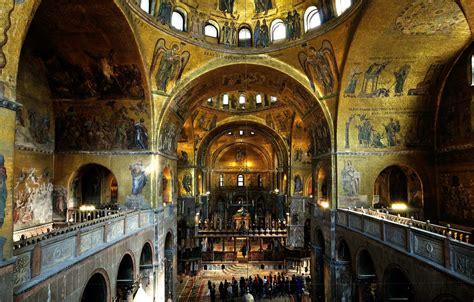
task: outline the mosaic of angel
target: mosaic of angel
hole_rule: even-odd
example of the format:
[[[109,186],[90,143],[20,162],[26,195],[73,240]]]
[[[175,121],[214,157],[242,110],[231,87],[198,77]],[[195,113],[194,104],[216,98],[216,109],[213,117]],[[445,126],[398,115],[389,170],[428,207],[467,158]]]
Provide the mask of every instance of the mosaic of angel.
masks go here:
[[[156,84],[159,91],[166,93],[168,85],[170,81],[178,81],[181,77],[184,70],[190,58],[190,54],[187,50],[180,53],[180,48],[177,43],[173,43],[170,48],[166,48],[166,41],[161,38],[156,42],[153,54],[150,70],[150,77],[156,71]]]

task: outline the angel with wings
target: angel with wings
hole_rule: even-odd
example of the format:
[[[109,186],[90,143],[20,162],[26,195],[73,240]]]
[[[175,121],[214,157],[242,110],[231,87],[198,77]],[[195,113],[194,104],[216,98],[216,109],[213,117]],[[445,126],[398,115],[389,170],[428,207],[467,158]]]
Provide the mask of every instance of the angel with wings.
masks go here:
[[[158,59],[161,57],[156,73],[156,84],[159,91],[166,93],[168,84],[172,80],[178,81],[181,77],[184,69],[190,58],[190,53],[187,51],[180,53],[179,45],[175,43],[171,45],[171,48],[167,48],[165,40],[161,38],[156,42],[153,54],[151,67],[150,68],[150,76],[154,73],[156,68]]]
[[[313,91],[317,90],[323,95],[329,95],[333,93],[335,89],[338,74],[337,65],[333,49],[330,41],[324,40],[321,47],[318,51],[313,47],[309,47],[309,54],[302,50],[298,55],[300,63],[307,76]]]

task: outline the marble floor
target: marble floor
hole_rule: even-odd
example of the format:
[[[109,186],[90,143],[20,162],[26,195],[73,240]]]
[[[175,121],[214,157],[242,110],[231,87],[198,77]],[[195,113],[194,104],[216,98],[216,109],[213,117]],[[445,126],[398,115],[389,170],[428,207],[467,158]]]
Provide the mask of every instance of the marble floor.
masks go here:
[[[210,301],[210,297],[207,294],[207,284],[209,280],[218,287],[220,282],[231,281],[232,277],[239,279],[242,275],[243,277],[260,275],[262,277],[267,276],[271,273],[273,275],[284,273],[289,277],[291,277],[292,273],[286,273],[282,270],[269,270],[251,269],[244,265],[240,264],[231,266],[221,271],[203,271],[196,276],[191,277],[187,276],[178,276],[178,284],[177,291],[179,295],[177,300],[180,302]],[[259,299],[259,301],[272,301],[283,302],[296,301],[292,296],[284,296],[282,297],[276,297],[272,299]],[[302,301],[311,301],[311,300],[308,294],[304,296]],[[232,300],[227,299],[227,301],[242,301],[241,296]],[[219,292],[215,293],[217,297],[216,301],[221,301],[219,298]]]

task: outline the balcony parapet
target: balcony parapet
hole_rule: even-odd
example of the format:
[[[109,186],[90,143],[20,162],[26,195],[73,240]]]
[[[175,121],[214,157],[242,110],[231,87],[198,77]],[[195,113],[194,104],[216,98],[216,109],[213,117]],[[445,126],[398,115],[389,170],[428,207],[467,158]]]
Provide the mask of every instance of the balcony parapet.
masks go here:
[[[268,238],[277,237],[287,237],[288,233],[287,229],[277,229],[271,228],[273,229],[253,229],[235,230],[231,229],[225,230],[226,229],[220,230],[198,230],[198,237],[214,237],[218,238],[223,237],[241,237],[243,236],[263,238],[268,237]]]
[[[17,259],[14,271],[14,288],[16,293],[20,293],[57,273],[74,265],[87,257],[112,245],[121,240],[154,224],[154,210],[130,210],[120,212],[107,216],[58,229],[42,235],[20,241],[15,243],[14,255]]]
[[[468,243],[469,239],[469,235],[467,232],[437,225],[432,225],[429,221],[425,222],[389,214],[374,210],[366,209],[337,209],[337,226],[342,227],[362,234],[370,238],[426,263],[440,270],[469,284],[474,285],[474,245]]]

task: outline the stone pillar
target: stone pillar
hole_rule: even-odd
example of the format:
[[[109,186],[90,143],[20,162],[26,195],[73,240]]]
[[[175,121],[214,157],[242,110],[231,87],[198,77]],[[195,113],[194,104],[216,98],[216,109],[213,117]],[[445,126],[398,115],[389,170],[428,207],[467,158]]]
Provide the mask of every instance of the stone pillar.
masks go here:
[[[16,111],[20,106],[16,103],[5,99],[0,95],[0,187],[0,290],[3,301],[12,301],[13,297],[13,276],[14,260],[12,259],[13,253],[13,207],[14,167],[14,146],[16,115]]]

